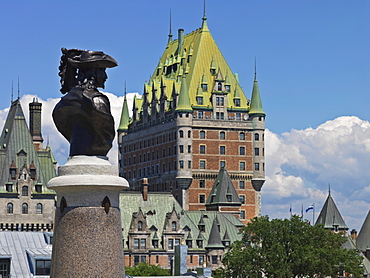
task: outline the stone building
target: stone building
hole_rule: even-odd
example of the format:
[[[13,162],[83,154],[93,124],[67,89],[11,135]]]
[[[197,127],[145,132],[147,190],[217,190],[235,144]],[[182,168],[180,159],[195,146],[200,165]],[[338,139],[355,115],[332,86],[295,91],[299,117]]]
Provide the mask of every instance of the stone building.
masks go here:
[[[154,265],[159,265],[164,268],[170,269],[173,263],[175,252],[175,245],[184,244],[188,245],[187,266],[188,269],[194,270],[205,265],[214,269],[219,267],[224,254],[235,240],[240,239],[239,229],[245,225],[231,214],[217,211],[185,211],[170,192],[148,192],[148,184],[142,184],[141,192],[135,191],[125,191],[120,194],[120,202],[125,258],[125,266],[132,266],[142,262]]]
[[[205,14],[200,28],[186,35],[182,29],[178,29],[178,40],[173,40],[170,32],[167,45],[149,81],[145,83],[142,98],[135,98],[130,119],[126,98],[123,105],[121,120],[118,132],[120,175],[129,180],[130,190],[140,190],[141,186],[140,182],[143,177],[149,178],[149,192],[171,192],[184,210],[204,210],[208,207],[220,211],[228,211],[230,206],[214,206],[210,197],[212,187],[220,169],[226,168],[232,181],[233,189],[239,197],[240,205],[232,207],[232,212],[237,214],[243,223],[260,214],[260,192],[265,179],[265,162],[264,145],[265,113],[263,109],[257,80],[255,74],[252,91],[251,100],[246,97],[239,83],[238,75],[232,72],[212,36],[208,27]]]
[[[54,158],[49,145],[43,148],[43,140],[41,132],[41,104],[36,99],[29,104],[30,116],[30,129],[28,129],[24,114],[19,99],[12,102],[0,139],[0,230],[7,231],[49,231],[53,230],[54,214],[55,193],[47,189],[46,185],[49,180],[56,176],[56,162]]]

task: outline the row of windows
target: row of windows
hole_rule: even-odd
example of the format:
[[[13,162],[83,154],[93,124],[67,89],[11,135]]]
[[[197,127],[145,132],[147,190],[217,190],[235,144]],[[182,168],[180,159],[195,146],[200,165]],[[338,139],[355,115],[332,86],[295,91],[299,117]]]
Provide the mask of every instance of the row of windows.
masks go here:
[[[217,114],[218,112],[215,112],[217,113],[212,115],[214,116],[206,116],[204,112],[205,111],[197,111],[195,115],[194,116],[199,119],[208,119],[212,118],[217,119],[221,119],[221,120],[225,119],[225,115],[222,111],[222,115],[220,114],[221,113]],[[241,121],[242,119],[242,114],[240,113],[235,113],[235,117],[230,116],[230,114],[229,114],[227,119],[230,120],[234,120]]]
[[[170,142],[176,139],[177,137],[177,133],[175,132],[171,132],[166,134],[165,134],[150,138],[150,139],[141,140],[141,141],[129,144],[123,148],[125,153],[128,151],[129,152],[148,147],[158,145],[163,143]]]
[[[22,214],[28,214],[28,212],[29,208],[27,203],[23,203],[21,208]],[[43,212],[43,205],[40,203],[39,202],[36,206],[36,214],[42,214]],[[7,213],[9,214],[13,214],[14,203],[8,203],[7,206]]]
[[[219,134],[219,139],[221,140],[225,140],[226,138],[226,133],[223,131],[222,130]],[[206,131],[201,130],[199,134],[200,139],[206,139]],[[245,133],[241,132],[240,134],[239,132],[239,140],[246,140],[246,138]],[[260,135],[259,133],[255,133],[254,135],[254,139],[255,141],[259,141],[260,139]],[[264,140],[264,135],[263,133],[262,140]]]
[[[225,155],[226,153],[226,146],[219,146],[219,154],[221,155]],[[206,145],[200,145],[199,148],[199,153],[202,154],[206,154]],[[239,147],[239,155],[244,155],[246,154],[245,147],[243,146],[241,147]],[[259,156],[260,154],[260,148],[254,148],[254,154],[255,156]],[[264,157],[264,147],[262,150],[263,154],[262,154]]]
[[[204,203],[206,202],[206,198],[205,194],[200,194],[199,197],[199,203]],[[239,195],[239,201],[243,204],[245,204],[245,195]],[[232,197],[231,195],[227,195],[227,200],[228,202],[232,202]]]
[[[199,180],[199,188],[205,188],[206,184],[205,180]],[[245,182],[246,181],[243,180],[239,181],[239,189],[245,189]]]
[[[29,194],[29,187],[27,186],[22,186],[22,190],[21,192],[22,196],[28,196]],[[38,193],[42,193],[42,185],[40,184],[36,184],[35,187],[35,191]],[[13,184],[6,184],[6,191],[9,192],[13,192]]]

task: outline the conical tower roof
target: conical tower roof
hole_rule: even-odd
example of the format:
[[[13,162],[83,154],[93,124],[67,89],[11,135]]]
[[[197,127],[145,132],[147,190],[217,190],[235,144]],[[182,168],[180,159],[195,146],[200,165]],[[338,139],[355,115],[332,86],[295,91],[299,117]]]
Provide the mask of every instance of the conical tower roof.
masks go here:
[[[129,121],[129,113],[127,101],[126,95],[125,95],[122,109],[120,123],[118,129],[118,131],[126,131],[128,129]]]
[[[337,226],[338,230],[348,230],[348,228],[343,219],[329,191],[329,194],[323,207],[319,215],[315,224],[315,225],[319,224],[323,224],[325,229],[332,230],[334,230],[334,227]]]
[[[356,244],[358,249],[364,252],[368,249],[370,248],[370,210],[367,215],[356,240]]]
[[[222,242],[221,237],[217,223],[217,217],[216,217],[213,222],[211,230],[206,248],[209,249],[224,249],[224,246]]]
[[[193,111],[191,106],[189,97],[188,92],[187,84],[185,75],[183,75],[182,80],[178,103],[176,109],[177,112],[189,112],[191,113]]]
[[[249,114],[260,114],[265,115],[265,113],[263,109],[262,104],[261,98],[256,77],[255,77],[253,86],[252,93],[251,101]]]

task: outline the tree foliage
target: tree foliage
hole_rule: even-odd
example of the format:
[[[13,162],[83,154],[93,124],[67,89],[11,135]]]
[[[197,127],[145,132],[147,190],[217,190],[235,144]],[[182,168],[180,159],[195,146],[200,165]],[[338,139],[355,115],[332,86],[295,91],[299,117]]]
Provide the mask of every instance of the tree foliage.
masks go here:
[[[241,228],[242,240],[234,242],[229,251],[225,256],[223,260],[224,267],[220,268],[214,273],[214,277],[224,277],[237,278],[250,277],[254,278],[261,277],[277,278],[290,277],[333,277],[342,276],[343,271],[350,273],[355,277],[363,277],[363,270],[360,265],[362,260],[355,250],[349,250],[342,248],[342,244],[347,240],[342,234],[336,234],[326,230],[321,226],[311,226],[309,223],[302,221],[300,217],[294,216],[290,219],[274,219],[270,220],[268,216],[263,216],[252,220],[247,227]]]
[[[139,263],[138,265],[130,267],[126,265],[125,270],[126,274],[133,276],[170,276],[169,271],[170,270],[163,269],[158,265],[149,265],[145,263]]]

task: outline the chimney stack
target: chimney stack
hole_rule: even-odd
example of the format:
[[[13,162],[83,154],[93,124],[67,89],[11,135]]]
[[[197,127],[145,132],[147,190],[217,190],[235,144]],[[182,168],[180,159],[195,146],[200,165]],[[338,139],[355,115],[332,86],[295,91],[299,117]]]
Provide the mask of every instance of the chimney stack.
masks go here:
[[[148,180],[147,178],[143,178],[142,181],[142,196],[144,201],[147,201],[148,195]]]
[[[353,240],[356,240],[357,238],[357,231],[354,229],[352,229],[351,232],[351,236]]]
[[[37,98],[33,98],[33,102],[29,103],[29,111],[30,131],[35,148],[38,150],[42,149],[43,137],[42,139],[41,128],[41,116],[42,104],[38,102]]]

